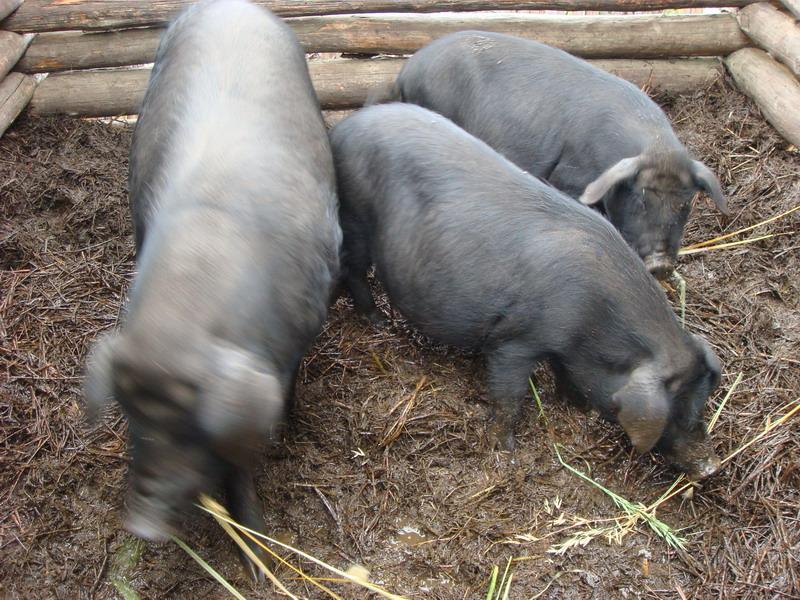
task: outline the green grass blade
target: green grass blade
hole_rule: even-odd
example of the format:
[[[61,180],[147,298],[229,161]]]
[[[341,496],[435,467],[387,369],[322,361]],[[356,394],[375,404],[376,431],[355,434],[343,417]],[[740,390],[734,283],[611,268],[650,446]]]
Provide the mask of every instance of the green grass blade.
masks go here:
[[[716,424],[723,409],[732,395],[734,391],[741,381],[743,377],[743,372],[740,372],[729,389],[709,422],[707,426],[707,432],[711,433]]]
[[[496,586],[499,569],[497,565],[493,565],[492,572],[490,578],[489,586],[486,597],[486,600],[493,600]]]
[[[644,520],[654,533],[666,541],[669,546],[685,550],[685,540],[674,532],[671,527],[661,521],[653,514],[647,511],[646,507],[641,504],[635,504],[597,482],[585,474],[564,461],[558,448],[558,444],[553,444],[559,462],[569,471],[602,491],[611,498],[615,505],[622,509],[630,518]]]
[[[539,416],[545,424],[546,426],[549,425],[547,418],[544,412],[542,402],[536,387],[533,382],[531,378],[529,378],[529,385],[533,395],[539,411]]]
[[[187,545],[180,539],[174,536],[171,536],[172,541],[176,543],[181,548],[226,589],[231,595],[239,600],[246,600],[246,598],[231,585],[228,581]]]

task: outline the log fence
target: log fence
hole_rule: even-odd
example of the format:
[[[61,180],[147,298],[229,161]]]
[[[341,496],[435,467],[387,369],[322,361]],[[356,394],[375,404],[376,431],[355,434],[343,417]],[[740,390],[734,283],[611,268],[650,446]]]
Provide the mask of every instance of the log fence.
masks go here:
[[[723,74],[723,63],[740,89],[755,100],[767,119],[791,142],[800,145],[800,95],[800,26],[794,17],[800,15],[800,0],[761,2],[747,0],[255,0],[285,18],[307,52],[312,80],[324,110],[359,108],[372,91],[390,86],[407,56],[434,39],[450,32],[471,29],[494,31],[542,41],[582,57],[642,87],[672,93],[687,93],[704,87]],[[164,26],[192,0],[0,0],[0,135],[27,105],[34,115],[110,116],[136,113],[148,81],[149,69]],[[727,8],[714,14],[675,15],[673,8]],[[316,53],[358,55],[364,58],[317,58]],[[576,15],[575,11],[599,11],[608,14]],[[561,11],[574,14],[546,14],[542,11]]]

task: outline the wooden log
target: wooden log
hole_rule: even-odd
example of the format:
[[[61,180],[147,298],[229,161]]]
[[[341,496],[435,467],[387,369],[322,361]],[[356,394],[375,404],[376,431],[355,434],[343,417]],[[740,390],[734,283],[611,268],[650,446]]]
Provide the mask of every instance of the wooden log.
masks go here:
[[[0,0],[0,22],[4,19],[20,6],[24,0]]]
[[[796,75],[800,78],[800,27],[792,17],[765,3],[756,3],[741,10],[738,15],[738,20],[742,29],[757,45],[765,50],[776,59],[783,63]]]
[[[800,20],[800,0],[780,0],[783,5],[793,14],[796,19]]]
[[[715,58],[696,58],[690,59],[655,60],[607,59],[589,60],[592,64],[617,76],[633,83],[642,88],[673,94],[686,94],[705,88],[722,75],[722,67],[720,61]]]
[[[76,116],[109,116],[137,114],[149,79],[150,68],[104,71],[78,71],[50,75],[40,82],[31,102],[31,114],[39,115],[50,114],[64,114]]]
[[[754,48],[746,48],[736,52],[725,59],[725,64],[740,90],[753,99],[765,117],[779,133],[791,143],[800,147],[800,83],[787,68],[771,58],[762,50]]]
[[[564,10],[617,11],[622,12],[707,7],[742,7],[757,0],[310,0],[255,0],[259,4],[268,7],[283,17],[384,12],[433,12],[493,10]],[[195,1],[193,0],[88,0],[79,2],[62,0],[28,0],[2,24],[2,28],[19,32],[34,32],[76,30],[101,30],[137,27],[164,26],[181,10]]]
[[[159,41],[164,29],[156,28],[146,28],[100,33],[60,32],[38,34],[18,64],[16,70],[27,73],[56,72],[67,70],[112,67],[146,64],[153,61]]]
[[[34,35],[30,34],[21,35],[6,31],[0,31],[0,80],[13,68],[25,51]]]
[[[150,68],[100,71],[77,71],[50,75],[40,83],[31,103],[31,113],[36,114],[66,114],[84,116],[113,116],[137,113],[148,81]],[[309,70],[322,107],[337,110],[360,107],[372,92],[386,88],[393,82],[406,59],[334,59],[330,60],[310,60]],[[597,65],[632,81],[641,86],[647,86],[655,90],[676,93],[696,90],[719,76],[721,70],[717,59],[683,59],[668,61],[614,60],[592,61]]]
[[[478,15],[381,15],[294,18],[289,22],[307,50],[320,52],[385,53],[393,54],[412,53],[434,39],[455,31],[474,29],[504,33],[537,40],[563,49],[579,56],[595,58],[659,58],[679,56],[723,56],[750,44],[747,36],[742,33],[734,16],[729,14],[684,16],[594,16],[578,17],[509,13],[493,13]]]
[[[31,76],[18,73],[11,73],[0,82],[0,137],[27,105],[33,96],[36,85],[35,79]]]
[[[349,59],[335,59],[331,60],[309,60],[309,71],[321,106],[332,111],[359,107],[363,105],[369,95],[377,90],[388,88],[393,83],[405,62],[405,59],[377,59],[371,60]]]
[[[537,40],[559,47],[579,56],[598,58],[658,58],[680,56],[723,56],[750,44],[733,15],[681,16],[560,17],[510,13],[494,13],[481,15],[386,15],[313,17],[287,20],[308,52],[327,52],[404,54],[413,52],[434,39],[450,32],[467,29],[478,29],[501,32]],[[38,35],[17,67],[20,71],[31,73],[144,64],[152,62],[162,29],[135,29],[109,33],[47,33]]]

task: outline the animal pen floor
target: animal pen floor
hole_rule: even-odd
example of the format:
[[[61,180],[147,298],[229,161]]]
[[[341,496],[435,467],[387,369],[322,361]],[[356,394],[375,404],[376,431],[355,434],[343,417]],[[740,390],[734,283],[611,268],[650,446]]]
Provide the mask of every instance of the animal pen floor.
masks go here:
[[[269,532],[336,566],[363,565],[390,590],[420,599],[484,598],[492,567],[515,557],[510,598],[775,598],[800,596],[800,416],[740,453],[690,497],[675,498],[660,506],[657,515],[687,538],[686,551],[673,550],[641,523],[617,543],[600,538],[557,554],[547,550],[622,514],[609,497],[560,466],[550,439],[561,443],[564,460],[630,500],[650,505],[666,491],[676,477],[655,455],[634,456],[620,429],[555,401],[545,372],[537,373],[550,432],[531,403],[520,429],[516,464],[488,450],[485,436],[487,405],[481,359],[429,344],[395,316],[386,330],[376,330],[354,315],[348,300],[340,298],[301,372],[293,421],[282,456],[264,456],[257,478]],[[0,595],[4,598],[119,598],[111,582],[126,578],[142,598],[226,598],[226,592],[174,544],[146,546],[138,562],[119,558],[132,546],[121,525],[125,466],[125,422],[116,411],[93,429],[82,422],[81,371],[87,347],[98,333],[115,325],[134,264],[125,184],[131,128],[88,121],[22,118],[0,141],[0,214],[2,398],[0,407]],[[797,231],[800,220],[797,213],[754,231],[781,235],[748,245],[683,257],[679,268],[686,281],[686,326],[708,337],[724,363],[724,375],[707,414],[717,406],[740,371],[744,374],[712,434],[720,455],[725,457],[784,411],[800,390],[800,266]],[[689,245],[783,212],[800,202],[800,154],[772,130],[747,99],[720,82],[695,96],[662,100],[688,147],[722,176],[734,217],[725,224],[706,200],[698,203],[684,240]],[[254,587],[239,566],[233,544],[211,519],[195,510],[183,521],[183,538],[250,598],[276,598],[271,586]],[[289,588],[312,599],[323,596],[283,567],[276,572]],[[346,598],[375,597],[354,588],[332,584]]]

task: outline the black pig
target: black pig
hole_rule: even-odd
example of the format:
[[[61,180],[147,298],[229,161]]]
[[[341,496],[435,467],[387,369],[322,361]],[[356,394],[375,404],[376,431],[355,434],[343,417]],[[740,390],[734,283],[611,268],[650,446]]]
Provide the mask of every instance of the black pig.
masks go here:
[[[91,412],[116,398],[129,418],[132,456],[127,526],[133,533],[151,540],[163,540],[171,532],[178,515],[201,493],[222,484],[227,490],[233,516],[251,528],[264,529],[251,471],[259,446],[285,418],[300,360],[322,327],[338,268],[341,231],[338,224],[333,165],[328,138],[307,70],[304,53],[291,30],[270,12],[242,0],[205,1],[184,12],[169,28],[162,39],[134,135],[130,155],[129,193],[136,233],[137,269],[122,330],[99,341],[89,361],[86,394]]]
[[[550,362],[562,391],[573,400],[596,407],[604,416],[618,420],[639,452],[658,447],[673,463],[699,477],[713,473],[719,464],[708,442],[702,417],[706,399],[719,383],[720,363],[704,340],[682,330],[662,290],[614,228],[603,217],[528,174],[442,116],[407,103],[371,106],[342,121],[331,132],[344,236],[343,255],[345,281],[358,310],[374,318],[378,313],[367,284],[366,272],[373,262],[393,304],[426,335],[445,344],[481,349],[487,358],[490,396],[495,410],[494,438],[504,447],[513,448],[513,432],[532,368],[542,359]]]
[[[684,146],[679,142],[662,110],[637,87],[560,50],[536,42],[495,33],[459,32],[436,40],[413,55],[399,74],[391,98],[417,104],[443,114],[533,175],[547,180],[556,188],[588,205],[597,205],[644,261],[649,271],[662,280],[672,273],[693,197],[698,189],[710,194],[720,211],[727,214],[726,202],[718,180],[704,164],[690,158]]]

